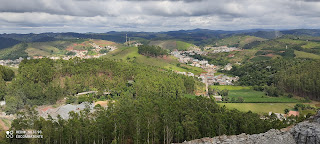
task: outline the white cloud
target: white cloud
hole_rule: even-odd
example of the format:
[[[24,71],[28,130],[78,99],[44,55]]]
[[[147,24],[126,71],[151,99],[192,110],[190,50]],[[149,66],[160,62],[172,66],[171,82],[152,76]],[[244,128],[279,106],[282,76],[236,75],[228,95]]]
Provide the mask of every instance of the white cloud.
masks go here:
[[[23,32],[66,31],[85,32],[89,31],[94,32],[103,32],[113,30],[152,31],[159,31],[185,29],[201,28],[231,30],[240,29],[263,28],[319,28],[320,18],[320,3],[309,0],[258,0],[163,0],[69,0],[9,0],[0,0],[0,22],[1,28],[0,32]]]

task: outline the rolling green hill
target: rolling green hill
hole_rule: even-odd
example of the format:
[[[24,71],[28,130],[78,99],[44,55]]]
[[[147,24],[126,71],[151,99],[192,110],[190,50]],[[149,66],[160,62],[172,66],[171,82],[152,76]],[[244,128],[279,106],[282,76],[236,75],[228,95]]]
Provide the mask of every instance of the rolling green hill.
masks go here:
[[[316,59],[320,59],[320,55],[318,55],[314,54],[301,51],[299,51],[295,50],[294,53],[296,56],[296,58],[305,58]]]
[[[20,43],[22,44],[18,44],[10,48],[8,48],[0,50],[0,59],[9,59],[13,60],[14,59],[19,59],[17,58],[21,57],[25,58],[29,56],[28,55],[25,51],[28,45],[25,43]]]
[[[157,41],[150,41],[149,45],[154,45],[162,47],[162,48],[171,50],[171,51],[175,49],[182,50],[188,50],[193,47],[195,46],[195,45],[185,42],[181,41],[171,40],[167,40],[163,41],[159,40]]]
[[[36,42],[24,43],[18,44],[12,47],[0,50],[0,59],[16,59],[20,57],[24,57],[43,56],[64,56],[67,52],[67,50],[71,50],[73,49],[80,50],[84,50],[92,48],[91,42],[92,43],[94,43],[98,45],[103,47],[108,45],[111,46],[119,46],[121,45],[114,42],[104,40],[86,39],[74,39],[72,40],[62,40],[54,41],[40,42]]]
[[[21,42],[19,41],[14,39],[8,38],[0,37],[0,49],[2,49],[6,48],[11,47]]]
[[[218,46],[223,46],[238,47],[242,48],[247,44],[257,41],[265,41],[266,39],[261,38],[253,36],[241,35],[239,36],[233,36],[218,40],[219,41],[216,41],[215,45]]]
[[[277,57],[300,58],[305,58],[318,59],[320,55],[320,43],[316,37],[308,37],[304,36],[298,37],[289,35],[285,35],[285,36],[275,39],[260,42],[256,42],[252,43],[249,47],[247,44],[247,48],[252,49],[258,50],[254,57],[250,59],[255,61],[264,60]]]
[[[143,56],[145,55],[140,55],[138,52],[138,48],[136,47],[123,47],[111,52],[110,52],[105,56],[112,59],[119,59],[133,62],[143,64],[152,66],[156,66],[170,70],[178,71],[183,72],[191,72],[195,74],[199,74],[204,71],[200,68],[189,66],[185,64],[179,64],[175,57],[168,55],[170,56],[161,57],[163,58],[157,57],[158,58]]]

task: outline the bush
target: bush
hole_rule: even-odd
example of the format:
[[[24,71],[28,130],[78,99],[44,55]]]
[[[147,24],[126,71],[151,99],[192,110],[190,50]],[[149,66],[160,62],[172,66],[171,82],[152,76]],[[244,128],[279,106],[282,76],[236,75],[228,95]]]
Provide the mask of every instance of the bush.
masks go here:
[[[79,96],[78,99],[78,104],[80,104],[84,102],[91,102],[89,103],[93,102],[93,97],[85,95],[81,95],[83,96]]]
[[[265,93],[267,96],[278,97],[284,94],[283,93],[283,92],[273,85],[269,86],[265,86],[264,89]]]
[[[242,97],[238,97],[237,102],[241,102],[240,103],[244,102],[244,99]]]
[[[66,53],[67,56],[74,55],[76,55],[76,53],[71,51],[70,51]]]
[[[229,90],[225,89],[218,92],[218,94],[222,96],[228,96],[228,94]]]
[[[288,97],[291,98],[294,96],[292,94],[288,94]]]
[[[103,49],[98,52],[101,54],[108,53],[110,51],[106,49]]]
[[[67,97],[66,103],[68,104],[75,103],[76,99],[76,97],[72,96],[68,96],[70,97]]]
[[[256,91],[263,91],[264,89],[264,87],[263,86],[259,86],[255,85],[254,87],[253,85],[253,89]]]

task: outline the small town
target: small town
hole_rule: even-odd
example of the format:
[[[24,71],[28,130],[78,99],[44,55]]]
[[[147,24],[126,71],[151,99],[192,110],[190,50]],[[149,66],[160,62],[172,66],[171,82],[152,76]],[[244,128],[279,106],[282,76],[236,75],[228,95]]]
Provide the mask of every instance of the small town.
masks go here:
[[[189,76],[194,76],[198,78],[204,83],[210,85],[218,85],[216,84],[223,85],[233,85],[233,82],[237,81],[240,77],[230,77],[226,75],[222,74],[216,75],[214,74],[218,71],[217,70],[221,69],[221,66],[216,66],[212,64],[209,64],[207,60],[199,60],[191,57],[188,55],[200,54],[198,55],[203,55],[207,54],[204,52],[199,49],[194,49],[196,50],[182,51],[178,51],[176,50],[170,53],[175,57],[179,59],[177,60],[181,63],[187,64],[191,66],[199,67],[205,70],[207,72],[205,73],[201,73],[200,75],[196,75],[190,72],[178,72],[176,73],[183,74]],[[227,70],[231,70],[232,68],[232,64],[228,63],[226,66],[222,67],[222,69]],[[222,51],[220,52],[224,52],[226,51]]]

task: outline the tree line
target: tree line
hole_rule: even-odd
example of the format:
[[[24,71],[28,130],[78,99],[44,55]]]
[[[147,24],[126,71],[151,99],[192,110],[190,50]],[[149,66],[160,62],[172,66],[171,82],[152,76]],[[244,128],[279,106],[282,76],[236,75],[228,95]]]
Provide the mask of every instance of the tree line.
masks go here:
[[[294,121],[281,121],[273,116],[268,116],[263,119],[257,114],[250,112],[241,112],[237,110],[228,110],[224,107],[218,106],[213,99],[209,99],[204,97],[198,97],[194,99],[186,98],[181,96],[177,97],[174,93],[161,92],[150,94],[146,91],[147,95],[136,97],[130,93],[130,89],[122,92],[121,97],[114,102],[109,102],[107,109],[97,105],[92,114],[88,108],[79,113],[73,112],[69,113],[70,119],[63,119],[60,117],[53,119],[49,116],[48,120],[38,116],[36,111],[31,108],[27,108],[24,112],[18,113],[18,118],[12,122],[12,126],[10,130],[42,130],[43,139],[5,139],[10,143],[109,143],[164,143],[166,144],[205,137],[212,137],[225,134],[230,135],[245,133],[250,134],[257,133],[261,133],[273,128],[279,129],[285,127]]]

